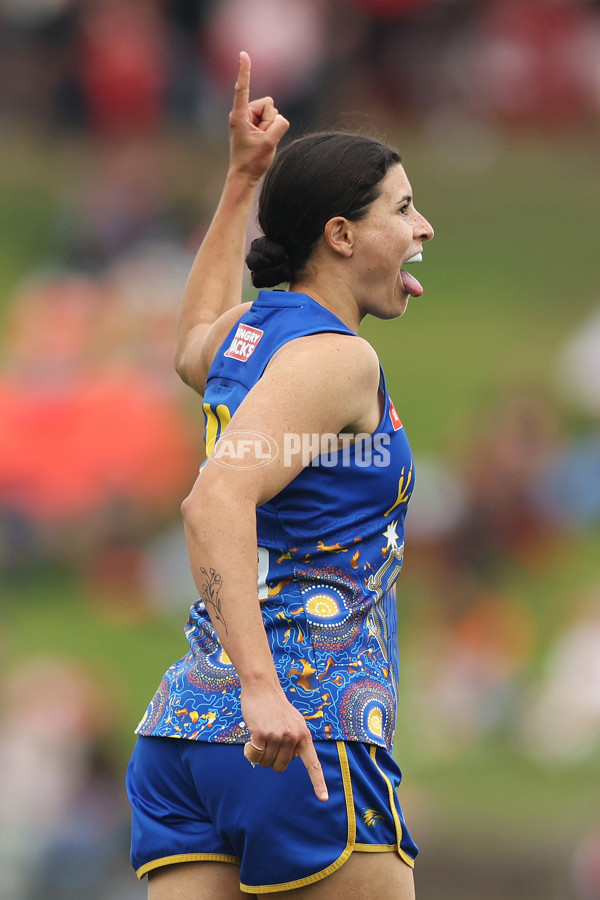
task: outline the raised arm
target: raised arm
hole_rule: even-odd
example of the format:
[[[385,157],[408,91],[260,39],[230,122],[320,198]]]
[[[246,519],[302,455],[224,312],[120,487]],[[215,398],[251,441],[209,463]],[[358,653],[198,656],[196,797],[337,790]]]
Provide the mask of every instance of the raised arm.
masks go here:
[[[242,50],[232,109],[229,118],[230,142],[229,167],[219,204],[193,264],[184,293],[177,324],[175,363],[177,372],[184,381],[200,393],[204,391],[207,369],[207,361],[204,346],[206,337],[211,327],[223,313],[241,303],[245,236],[248,220],[257,186],[273,160],[278,143],[289,127],[289,122],[279,114],[271,97],[250,101],[250,57]]]

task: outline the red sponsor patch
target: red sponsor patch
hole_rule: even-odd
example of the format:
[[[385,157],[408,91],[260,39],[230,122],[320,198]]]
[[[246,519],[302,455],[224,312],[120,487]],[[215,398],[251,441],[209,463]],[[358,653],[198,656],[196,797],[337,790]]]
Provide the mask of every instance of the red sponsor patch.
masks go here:
[[[394,431],[396,431],[402,428],[402,423],[398,414],[394,406],[393,402],[390,397],[390,417]]]
[[[264,333],[262,330],[247,325],[239,324],[235,334],[231,343],[224,355],[238,360],[244,362],[251,356]]]

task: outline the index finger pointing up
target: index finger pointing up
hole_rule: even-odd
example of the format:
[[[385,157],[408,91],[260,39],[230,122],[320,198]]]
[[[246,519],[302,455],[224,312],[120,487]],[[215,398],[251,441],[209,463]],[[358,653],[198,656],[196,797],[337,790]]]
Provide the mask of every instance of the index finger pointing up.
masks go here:
[[[240,65],[237,80],[235,86],[233,109],[236,110],[246,109],[249,101],[250,79],[250,71],[251,67],[250,58],[247,52],[241,50],[240,55]]]

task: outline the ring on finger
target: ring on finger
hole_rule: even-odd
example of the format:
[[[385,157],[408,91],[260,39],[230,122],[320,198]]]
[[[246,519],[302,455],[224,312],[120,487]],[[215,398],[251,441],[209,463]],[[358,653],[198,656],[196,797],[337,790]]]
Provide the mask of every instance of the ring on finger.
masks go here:
[[[259,748],[249,739],[244,746],[244,756],[251,764],[254,767],[260,763],[263,757],[266,748]]]

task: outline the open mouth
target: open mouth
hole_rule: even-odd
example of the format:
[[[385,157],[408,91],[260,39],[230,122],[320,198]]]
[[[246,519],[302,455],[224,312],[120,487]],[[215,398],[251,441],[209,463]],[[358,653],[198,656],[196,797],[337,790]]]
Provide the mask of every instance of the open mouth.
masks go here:
[[[423,288],[419,281],[410,273],[401,268],[400,275],[402,282],[404,291],[411,296],[418,297],[423,294]],[[405,265],[420,262],[422,261],[422,253],[420,252],[405,261]]]

